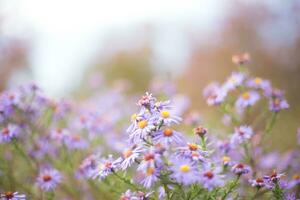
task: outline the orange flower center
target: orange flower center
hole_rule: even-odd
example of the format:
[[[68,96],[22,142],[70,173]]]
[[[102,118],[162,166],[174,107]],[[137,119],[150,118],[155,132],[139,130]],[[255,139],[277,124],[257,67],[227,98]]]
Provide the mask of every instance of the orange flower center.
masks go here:
[[[4,195],[7,199],[12,199],[14,196],[13,192],[9,191],[7,192],[5,192]]]
[[[198,149],[198,145],[194,143],[188,143],[188,146],[191,151],[196,151]]]
[[[155,171],[153,167],[152,169],[151,167],[147,169],[147,175],[151,175],[154,174]]]
[[[214,176],[213,172],[209,171],[208,171],[204,173],[204,176],[208,178],[208,179],[212,179]]]
[[[262,79],[258,77],[254,79],[254,83],[257,85],[260,85],[262,83]]]
[[[46,182],[50,181],[52,178],[50,175],[44,175],[43,177],[43,181]]]
[[[242,94],[242,98],[245,100],[249,100],[250,99],[250,95],[249,92],[246,92]]]
[[[164,136],[169,137],[173,135],[173,130],[169,128],[166,128],[164,131]]]

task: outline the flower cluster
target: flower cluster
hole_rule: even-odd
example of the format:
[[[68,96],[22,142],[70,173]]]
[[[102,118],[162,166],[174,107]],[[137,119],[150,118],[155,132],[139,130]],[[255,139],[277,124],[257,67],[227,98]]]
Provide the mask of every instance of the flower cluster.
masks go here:
[[[246,199],[291,199],[295,200],[300,198],[300,153],[297,149],[282,153],[271,151],[267,145],[278,117],[282,110],[289,108],[284,92],[273,87],[270,81],[259,77],[251,77],[247,65],[251,61],[248,53],[232,57],[238,69],[229,76],[224,83],[212,83],[205,88],[203,93],[207,103],[219,108],[226,126],[223,130],[208,126],[204,126],[205,122],[198,112],[189,108],[189,99],[182,95],[176,95],[174,85],[162,82],[154,82],[150,87],[158,94],[164,90],[162,97],[170,96],[169,100],[161,100],[150,93],[145,93],[140,99],[136,99],[136,106],[131,100],[136,97],[128,96],[120,88],[104,91],[99,95],[80,101],[54,100],[48,97],[34,83],[13,90],[0,93],[0,151],[1,155],[0,160],[0,200],[50,199],[91,199],[149,200]],[[297,141],[300,146],[300,128],[297,134]]]

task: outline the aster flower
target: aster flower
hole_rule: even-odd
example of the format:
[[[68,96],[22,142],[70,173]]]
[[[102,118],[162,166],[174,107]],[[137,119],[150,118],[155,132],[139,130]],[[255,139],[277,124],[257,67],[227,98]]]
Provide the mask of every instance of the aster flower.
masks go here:
[[[231,171],[235,174],[240,176],[241,175],[246,174],[250,172],[250,167],[245,165],[246,164],[239,163],[234,165],[233,165],[231,169]]]
[[[26,200],[26,195],[24,194],[18,194],[18,192],[14,192],[9,191],[2,193],[0,195],[1,200]]]
[[[20,131],[20,130],[19,126],[18,126],[14,124],[8,124],[6,127],[2,128],[1,132],[0,133],[0,143],[6,143],[10,142],[19,135]]]
[[[201,137],[205,137],[203,136],[206,135],[208,131],[207,129],[202,126],[199,126],[193,129],[194,134],[195,134]]]
[[[45,169],[41,171],[37,179],[37,183],[39,187],[43,190],[48,191],[55,189],[57,186],[61,181],[62,177],[60,173],[60,172],[55,169]]]
[[[149,198],[152,194],[154,192],[150,192],[146,193],[138,191],[139,192],[132,192],[131,190],[127,190],[126,192],[122,194],[119,200],[149,200]]]
[[[152,108],[156,100],[152,95],[151,93],[145,92],[147,93],[143,96],[142,97],[138,102],[137,105],[141,106],[142,107],[146,107],[144,108],[150,109]]]
[[[78,171],[78,175],[82,175],[89,178],[90,177],[94,175],[96,171],[99,158],[99,156],[95,154],[91,154],[82,161],[79,167]]]
[[[168,146],[171,144],[175,144],[174,143],[178,145],[183,144],[184,140],[182,134],[170,128],[165,128],[165,129],[157,131],[154,135],[153,137],[153,141],[156,143],[159,143],[167,147]]]
[[[241,109],[248,108],[246,107],[253,106],[260,98],[260,97],[259,93],[258,93],[254,91],[247,91],[249,92],[245,92],[240,96],[239,96],[235,104],[235,105],[238,110]]]
[[[259,189],[265,186],[265,182],[263,178],[256,178],[258,179],[253,179],[249,180],[249,184],[250,183],[252,187],[255,187]]]
[[[269,100],[269,110],[273,112],[278,112],[282,110],[288,109],[289,108],[289,104],[288,103],[285,99],[281,98],[273,98]]]
[[[243,143],[251,138],[253,134],[253,131],[251,127],[250,126],[242,125],[244,126],[237,127],[236,126],[235,131],[231,137],[231,143],[234,144],[239,144]]]
[[[182,119],[174,114],[173,114],[171,110],[163,109],[165,110],[161,110],[158,115],[159,119],[159,121],[161,121],[166,125],[170,125],[174,123],[177,124],[179,124],[180,121],[182,121]]]
[[[84,149],[88,147],[88,142],[79,134],[71,134],[67,135],[64,139],[64,141],[68,149]]]
[[[201,150],[201,148],[198,144],[194,143],[187,143],[187,145],[182,147],[178,147],[177,150],[176,155],[180,156],[178,157],[188,158],[195,161],[200,161],[204,162],[205,161],[207,156],[208,156],[208,152]]]
[[[197,167],[190,159],[182,158],[176,158],[176,157],[171,160],[172,166],[171,164],[170,169],[172,172],[171,177],[176,180],[176,181],[185,185],[189,185],[194,183],[198,180],[199,172],[197,169]]]
[[[258,89],[267,90],[271,89],[271,84],[269,80],[266,80],[259,77],[254,78],[251,79],[247,82],[247,86],[253,88]]]
[[[242,85],[245,78],[245,74],[241,72],[232,72],[232,73],[225,83],[224,82],[223,88],[227,91],[229,91],[235,89],[237,87]]]
[[[222,87],[217,83],[210,83],[204,90],[203,95],[206,99],[207,104],[211,106],[214,105],[218,105],[222,103],[225,99],[227,95],[228,91],[227,89]]]
[[[160,173],[158,169],[151,167],[150,167],[146,169],[146,172],[142,173],[140,179],[139,183],[143,185],[146,188],[150,188],[157,182],[159,174]]]
[[[162,166],[163,162],[161,156],[162,158],[162,156],[159,151],[157,152],[155,147],[151,147],[149,150],[143,153],[143,157],[138,166],[137,170],[140,171],[146,172],[148,168],[154,168]]]
[[[231,158],[228,156],[223,156],[222,159],[222,164],[225,166],[231,166],[232,164]]]
[[[145,150],[143,147],[134,145],[132,148],[126,149],[127,150],[123,151],[123,155],[115,161],[116,164],[119,163],[122,170],[124,170],[131,166],[140,156]]]
[[[221,169],[220,167],[216,167],[212,168],[211,166],[207,165],[205,165],[203,170],[201,170],[200,181],[200,182],[203,186],[205,188],[209,190],[211,190],[217,187],[222,187],[224,184],[224,179],[223,181],[224,176],[219,173],[221,173]]]
[[[278,184],[281,179],[281,177],[285,174],[280,173],[282,174],[278,174],[274,169],[272,173],[270,174],[272,175],[265,175],[263,178],[266,183],[266,187],[270,189],[273,189],[274,188],[276,184]]]
[[[292,188],[296,186],[300,186],[300,175],[299,174],[295,174],[291,177],[293,178],[288,182],[288,188]]]
[[[152,119],[141,118],[143,119],[139,119],[139,120],[137,123],[135,128],[134,128],[129,136],[129,139],[130,143],[135,144],[139,143],[140,142],[144,140],[142,139],[146,139],[146,138],[155,128],[154,124],[154,120]]]
[[[115,170],[118,169],[118,162],[115,162],[111,154],[110,156],[109,154],[108,158],[102,158],[97,165],[98,165],[95,170],[95,174],[93,176],[94,179],[100,177],[98,178],[103,179],[105,178]]]

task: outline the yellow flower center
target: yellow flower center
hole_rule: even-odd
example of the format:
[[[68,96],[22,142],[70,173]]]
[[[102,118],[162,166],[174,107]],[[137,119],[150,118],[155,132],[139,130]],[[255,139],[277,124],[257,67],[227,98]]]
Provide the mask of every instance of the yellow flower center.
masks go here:
[[[231,158],[227,156],[223,156],[222,161],[224,162],[222,163],[227,163],[231,161]]]
[[[173,130],[169,128],[166,128],[164,131],[164,136],[169,137],[173,135]]]
[[[142,120],[138,122],[138,127],[141,129],[145,128],[148,124],[148,122],[146,120]]]
[[[132,150],[127,150],[123,152],[123,156],[126,158],[130,157],[133,153]]]
[[[161,117],[165,118],[169,118],[170,116],[170,112],[165,110],[164,110],[160,112],[161,116]]]
[[[249,92],[246,92],[242,94],[242,98],[245,100],[249,100],[250,96]]]
[[[196,151],[198,149],[198,145],[194,143],[188,143],[188,146],[191,151]]]
[[[152,175],[154,172],[155,171],[153,167],[152,169],[151,167],[147,169],[147,175]]]
[[[262,79],[258,77],[254,79],[254,83],[257,85],[260,85],[262,83]]]
[[[190,166],[188,165],[181,165],[180,170],[182,172],[186,173],[190,171]]]

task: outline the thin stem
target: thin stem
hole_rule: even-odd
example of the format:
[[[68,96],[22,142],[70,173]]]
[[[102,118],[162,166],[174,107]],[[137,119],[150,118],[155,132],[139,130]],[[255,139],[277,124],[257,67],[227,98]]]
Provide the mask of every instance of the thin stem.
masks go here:
[[[222,198],[222,200],[225,200],[226,198],[233,190],[237,185],[240,178],[240,175],[238,175],[234,182],[231,184],[229,188],[225,193]]]

